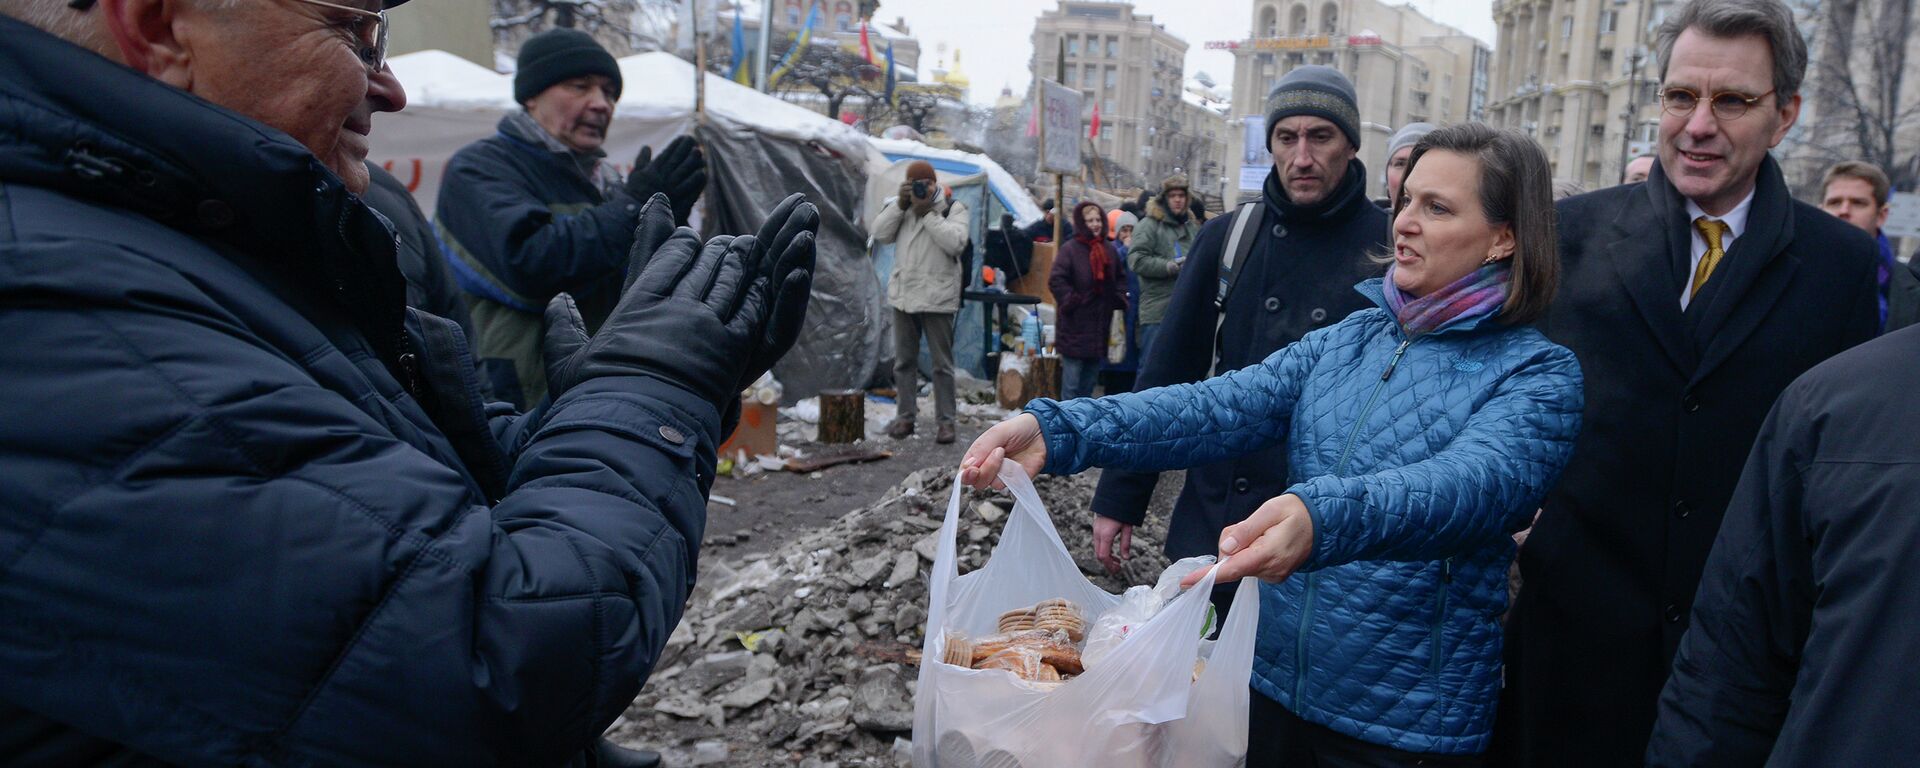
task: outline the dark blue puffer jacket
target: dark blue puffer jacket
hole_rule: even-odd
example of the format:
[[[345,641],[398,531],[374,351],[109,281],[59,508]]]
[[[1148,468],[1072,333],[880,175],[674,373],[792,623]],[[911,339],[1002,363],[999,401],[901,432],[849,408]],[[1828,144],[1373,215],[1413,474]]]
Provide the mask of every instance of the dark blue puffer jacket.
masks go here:
[[[1063,403],[1043,399],[1030,406],[1047,436],[1047,471],[1065,475],[1093,466],[1160,471],[1219,461],[1287,442],[1291,465],[1290,492],[1305,501],[1314,522],[1314,549],[1300,572],[1278,584],[1263,584],[1259,637],[1252,686],[1303,718],[1368,742],[1420,753],[1469,754],[1486,750],[1500,681],[1501,631],[1514,532],[1524,527],[1567,461],[1579,429],[1583,404],[1581,375],[1574,354],[1529,328],[1470,319],[1409,340],[1383,307],[1360,311],[1281,350],[1259,364],[1202,382]],[[1358,288],[1384,307],[1379,278]]]
[[[585,748],[633,699],[678,620],[691,587],[718,424],[714,407],[675,385],[641,377],[599,378],[574,387],[537,418],[480,408],[459,358],[463,339],[452,323],[416,314],[409,334],[391,231],[303,147],[283,134],[0,16],[0,598],[0,764],[47,743],[103,763],[137,754],[179,765],[556,765]]]

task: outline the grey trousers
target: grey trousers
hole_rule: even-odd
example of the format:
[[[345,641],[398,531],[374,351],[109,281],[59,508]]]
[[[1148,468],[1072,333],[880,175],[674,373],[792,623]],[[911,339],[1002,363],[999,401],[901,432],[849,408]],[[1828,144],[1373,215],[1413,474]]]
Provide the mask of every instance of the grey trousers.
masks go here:
[[[894,309],[893,314],[893,330],[895,363],[894,372],[895,386],[898,391],[898,418],[911,421],[917,417],[917,397],[921,337],[925,337],[932,360],[936,415],[938,423],[953,423],[956,413],[952,350],[954,335],[954,313],[909,313]]]

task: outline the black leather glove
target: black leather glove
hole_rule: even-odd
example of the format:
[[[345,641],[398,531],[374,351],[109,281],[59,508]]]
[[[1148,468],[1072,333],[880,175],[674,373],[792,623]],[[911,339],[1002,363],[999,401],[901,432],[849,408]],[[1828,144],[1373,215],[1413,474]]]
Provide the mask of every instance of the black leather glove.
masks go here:
[[[543,352],[552,396],[556,398],[581,381],[607,375],[647,375],[683,386],[724,412],[737,404],[741,390],[767,368],[759,362],[770,353],[775,360],[796,339],[811,281],[817,212],[796,195],[778,208],[765,227],[784,248],[769,258],[754,236],[717,236],[702,246],[691,229],[672,227],[667,197],[657,194],[642,208],[622,297],[597,334],[590,337],[570,295],[560,293],[547,305]],[[792,330],[770,319],[791,317]]]
[[[648,201],[656,194],[664,194],[670,199],[674,224],[685,226],[696,202],[704,190],[707,179],[703,150],[698,141],[689,136],[679,136],[668,144],[658,157],[653,157],[652,147],[643,147],[635,161],[633,172],[627,176],[626,187],[636,200]]]
[[[820,219],[817,208],[806,200],[804,195],[796,193],[783,200],[767,217],[754,240],[747,271],[756,284],[763,284],[768,301],[768,315],[759,344],[738,387],[743,391],[768,370],[793,346],[802,331],[816,259],[816,240]]]

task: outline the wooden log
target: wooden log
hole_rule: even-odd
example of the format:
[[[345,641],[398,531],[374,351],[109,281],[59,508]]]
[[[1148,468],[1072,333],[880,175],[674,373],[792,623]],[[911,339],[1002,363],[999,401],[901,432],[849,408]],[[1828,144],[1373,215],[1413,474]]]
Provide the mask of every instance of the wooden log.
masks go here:
[[[865,438],[864,402],[866,394],[860,390],[829,390],[820,393],[820,413],[817,438],[818,442],[830,444],[851,443]]]
[[[1036,357],[1031,360],[1024,393],[1028,401],[1040,398],[1059,398],[1061,392],[1062,372],[1060,364],[1062,358],[1054,357]]]

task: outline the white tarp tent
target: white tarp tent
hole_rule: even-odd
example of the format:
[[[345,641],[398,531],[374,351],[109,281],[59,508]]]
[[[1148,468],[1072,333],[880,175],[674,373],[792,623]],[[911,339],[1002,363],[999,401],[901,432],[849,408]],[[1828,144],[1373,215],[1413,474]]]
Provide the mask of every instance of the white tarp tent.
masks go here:
[[[866,251],[867,235],[861,210],[868,169],[887,163],[864,135],[839,122],[711,74],[705,75],[705,119],[695,118],[695,67],[669,53],[646,53],[619,60],[624,88],[605,147],[609,159],[626,172],[642,146],[662,147],[675,136],[694,132],[706,146],[710,176],[703,229],[707,234],[746,233],[757,229],[765,213],[787,194],[803,191],[821,210],[820,252],[807,328],[796,348],[775,368],[790,399],[807,397],[822,389],[861,387],[880,361],[883,300]],[[501,117],[521,107],[512,101],[512,79],[437,50],[397,56],[390,63],[410,98],[406,110],[376,117],[369,159],[390,169],[413,193],[424,211],[432,216],[446,162],[459,148],[495,133]]]

